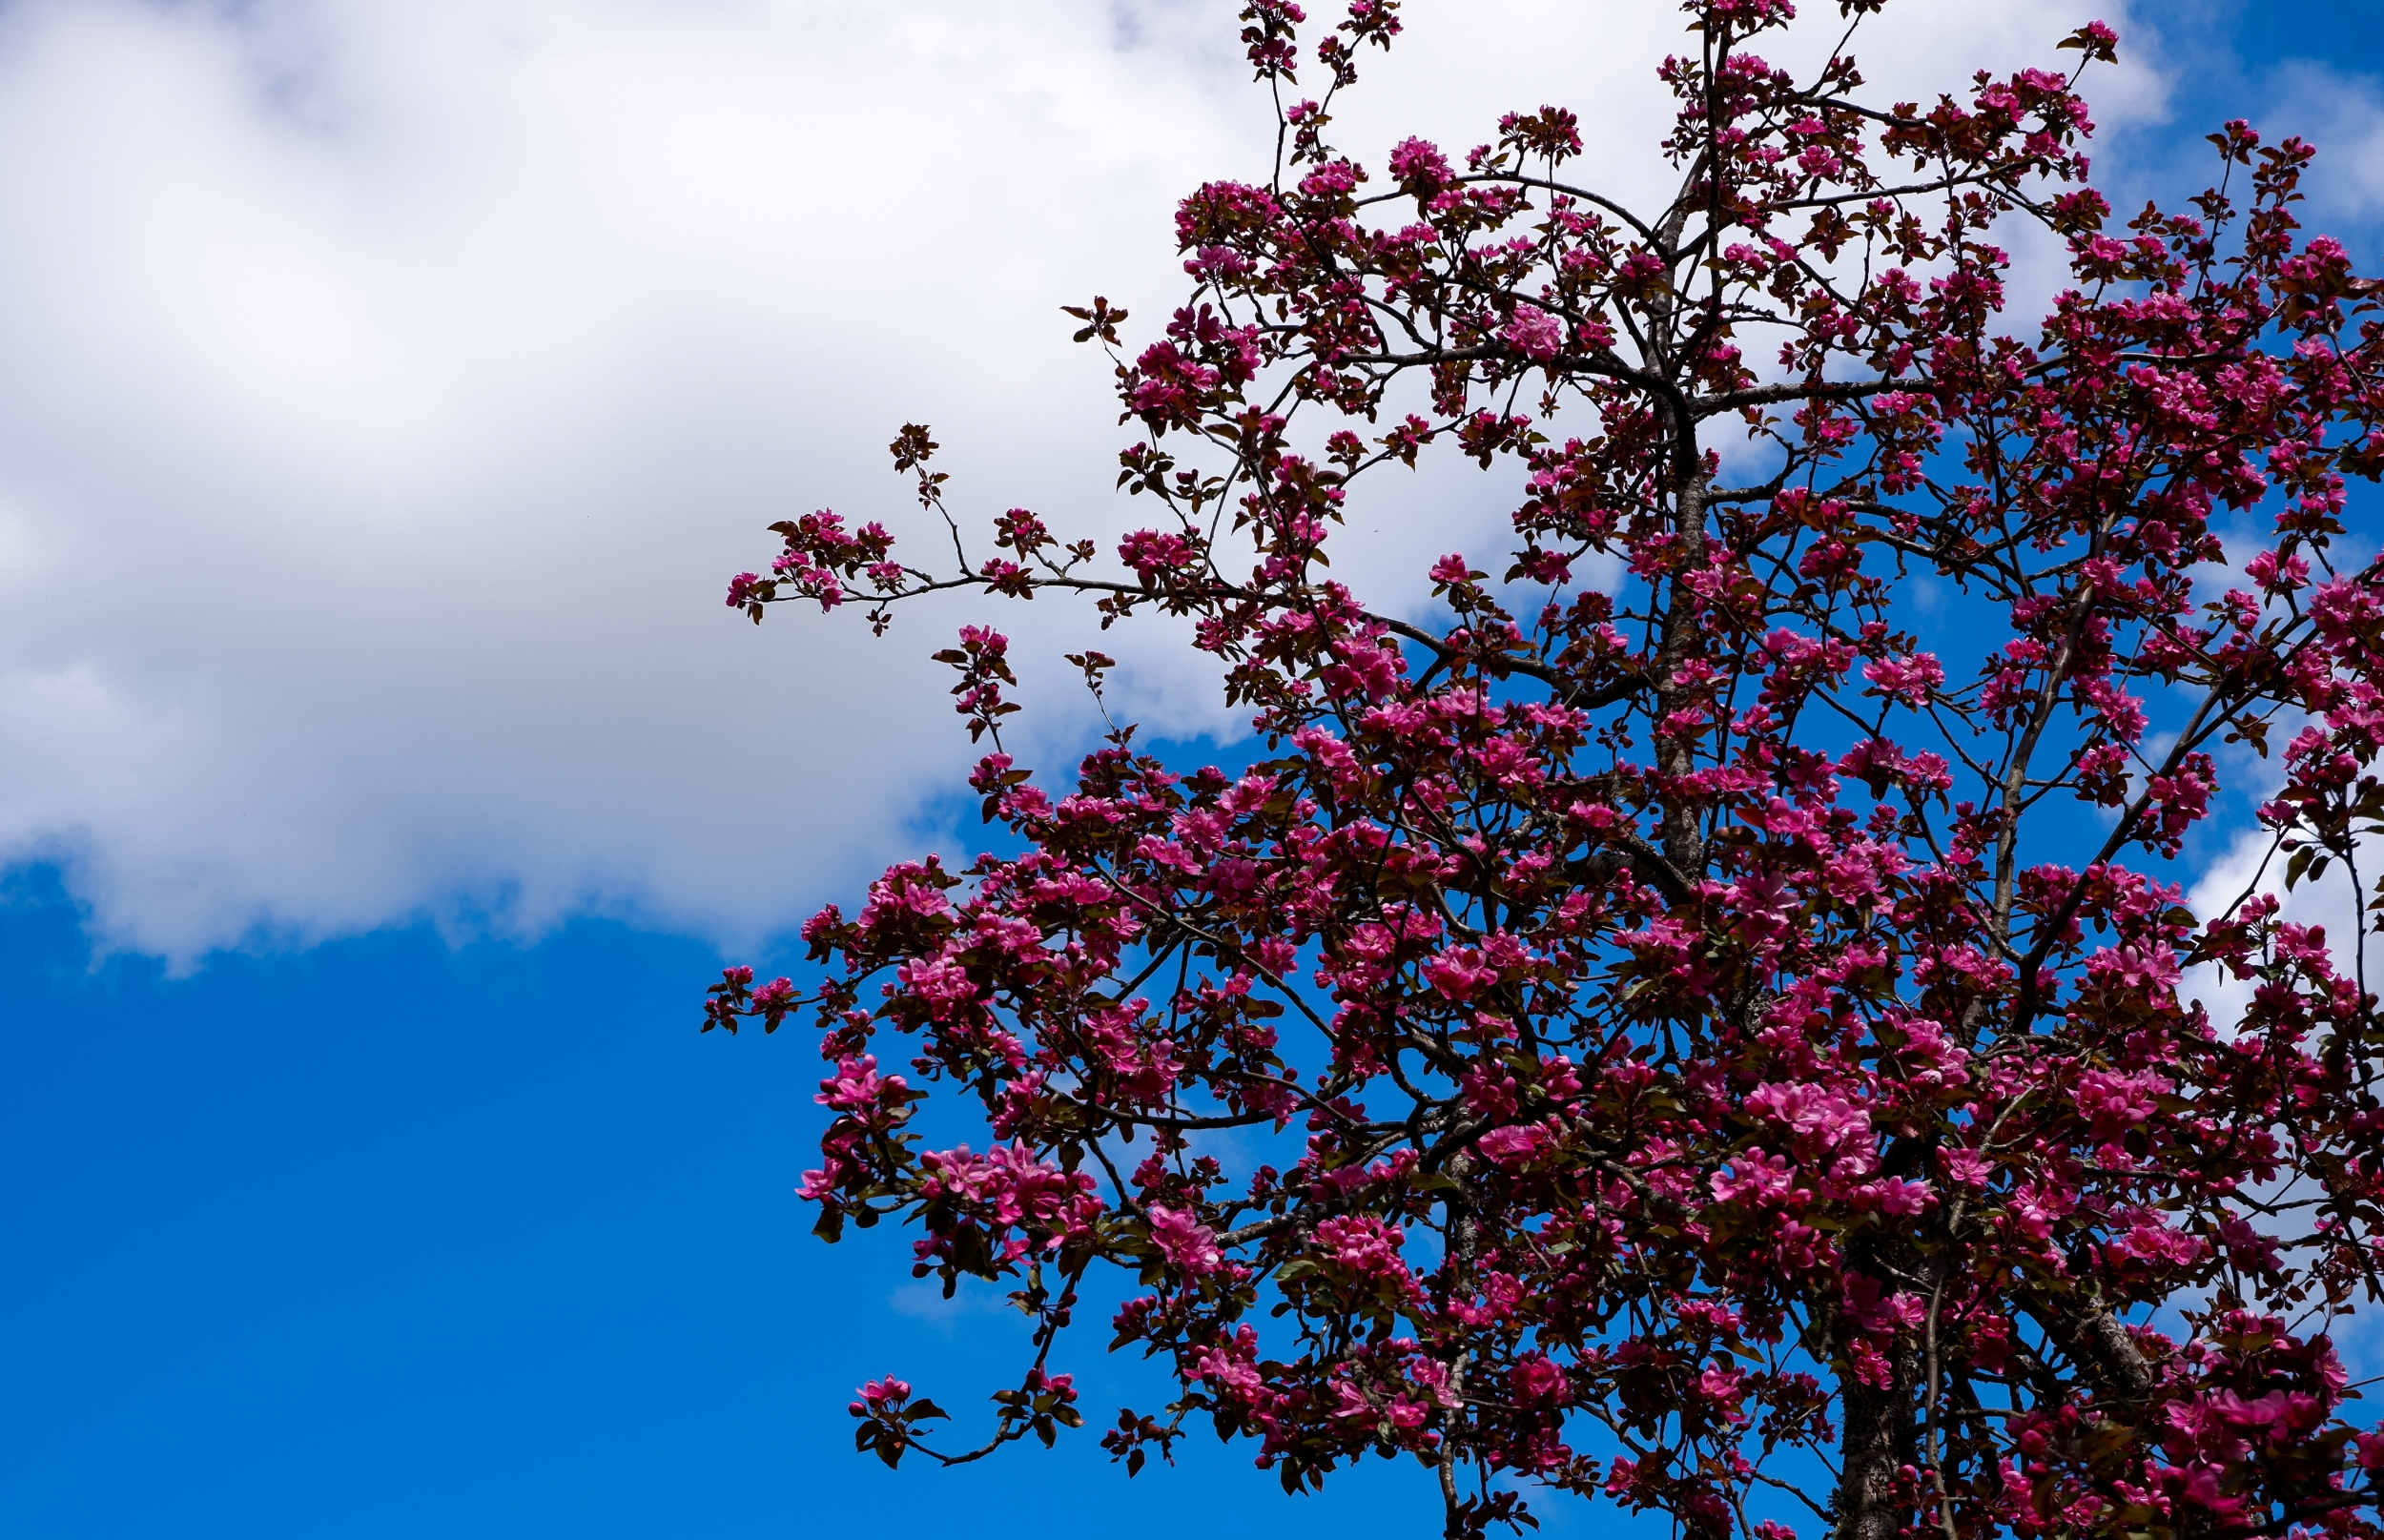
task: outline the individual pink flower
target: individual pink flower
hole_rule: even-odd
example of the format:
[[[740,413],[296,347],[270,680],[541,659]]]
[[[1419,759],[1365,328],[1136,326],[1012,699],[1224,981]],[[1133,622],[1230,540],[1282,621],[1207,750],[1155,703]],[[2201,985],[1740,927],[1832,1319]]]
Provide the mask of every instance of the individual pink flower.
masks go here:
[[[1556,318],[1530,304],[1517,304],[1511,318],[1498,332],[1500,339],[1529,359],[1543,361],[1554,359],[1563,351],[1565,340],[1564,325]]]
[[[1477,1141],[1477,1148],[1495,1164],[1507,1168],[1518,1167],[1529,1163],[1549,1142],[1549,1132],[1538,1124],[1498,1128],[1484,1134]]]
[[[1568,1381],[1563,1369],[1543,1354],[1533,1353],[1520,1358],[1509,1372],[1510,1387],[1517,1404],[1525,1406],[1561,1405],[1568,1392]]]
[[[1223,1261],[1213,1231],[1199,1223],[1190,1212],[1153,1204],[1148,1211],[1151,1239],[1171,1265],[1188,1276],[1198,1277],[1214,1271]]]

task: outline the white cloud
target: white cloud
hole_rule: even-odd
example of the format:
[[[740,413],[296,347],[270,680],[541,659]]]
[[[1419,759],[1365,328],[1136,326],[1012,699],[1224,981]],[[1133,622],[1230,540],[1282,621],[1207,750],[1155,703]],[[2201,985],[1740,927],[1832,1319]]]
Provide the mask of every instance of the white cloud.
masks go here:
[[[2302,216],[2322,229],[2340,221],[2371,225],[2384,210],[2384,92],[2374,75],[2349,73],[2321,61],[2290,60],[2267,73],[2258,123],[2272,141],[2296,133],[2320,149],[2307,179],[2308,206]]]
[[[307,939],[421,914],[529,928],[593,908],[739,939],[782,923],[911,842],[904,830],[969,755],[923,654],[955,616],[905,616],[893,639],[789,613],[756,635],[719,606],[722,580],[766,553],[762,524],[820,504],[880,517],[906,506],[880,447],[904,419],[934,421],[972,505],[1034,504],[1062,525],[1120,526],[1106,470],[1119,441],[1100,359],[1069,344],[1054,307],[1101,290],[1149,316],[1173,300],[1172,199],[1204,176],[1261,173],[1267,118],[1232,47],[1231,4],[1161,0],[268,0],[218,5],[26,0],[0,12],[0,857],[61,857],[105,942],[188,958],[250,936]],[[1368,59],[1340,138],[1367,156],[1410,131],[1466,146],[1511,106],[1575,104],[1615,185],[1660,194],[1658,56],[1682,44],[1674,6],[1416,0],[1402,48]],[[1919,95],[2031,58],[2101,6],[2024,3],[1892,8],[1860,50],[1880,89]],[[1412,599],[1414,554],[1478,541],[1499,510],[1493,489],[1459,479],[1418,482],[1372,519],[1343,571]],[[1143,646],[1137,705],[1182,729],[1220,722],[1197,670]],[[2097,92],[2107,125],[2157,110],[2158,78],[2131,66]],[[1038,604],[1022,653],[1047,657],[1067,618]]]
[[[1008,1292],[971,1278],[962,1278],[953,1297],[945,1297],[941,1283],[932,1278],[902,1283],[890,1292],[885,1303],[894,1313],[923,1323],[949,1340],[964,1323],[993,1319],[1023,1329],[1025,1319],[1008,1300]]]
[[[2230,914],[2240,900],[2258,893],[2277,898],[2279,919],[2293,924],[2323,927],[2335,965],[2347,977],[2359,976],[2363,959],[2372,965],[2380,958],[2363,924],[2363,901],[2374,893],[2379,872],[2384,870],[2384,843],[2363,838],[2354,847],[2359,864],[2356,873],[2334,859],[2318,875],[2286,886],[2288,855],[2278,849],[2274,832],[2254,827],[2240,832],[2188,893],[2188,907],[2206,921]],[[2179,986],[2182,998],[2201,1000],[2222,1030],[2231,1029],[2252,999],[2253,984],[2234,977],[2214,964],[2194,968]]]
[[[766,553],[762,523],[814,505],[900,505],[880,447],[906,416],[963,421],[949,437],[976,494],[1082,504],[1104,484],[1105,369],[1068,343],[1054,307],[1108,281],[1161,291],[1169,201],[1199,166],[1247,158],[1243,118],[1198,59],[1117,49],[1102,7],[315,4],[216,11],[101,3],[15,8],[0,31],[0,835],[13,851],[63,853],[111,941],[184,955],[262,927],[299,937],[492,903],[529,926],[580,905],[615,905],[719,934],[770,925],[899,836],[901,819],[963,754],[920,648],[792,617],[756,637],[718,604],[726,574]]]

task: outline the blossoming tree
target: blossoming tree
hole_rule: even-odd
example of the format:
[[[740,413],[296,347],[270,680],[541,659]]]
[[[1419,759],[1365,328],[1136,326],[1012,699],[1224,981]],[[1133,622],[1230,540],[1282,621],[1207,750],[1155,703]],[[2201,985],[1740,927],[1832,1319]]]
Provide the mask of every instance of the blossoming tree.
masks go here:
[[[2347,881],[2362,933],[2362,837],[2384,820],[2384,574],[2345,531],[2345,481],[2384,472],[2384,323],[2336,242],[2297,235],[2295,184],[2312,152],[2227,126],[2212,192],[2119,223],[2088,183],[2077,71],[2115,51],[2099,24],[2063,42],[2076,68],[1992,76],[1928,105],[1873,97],[1843,46],[1808,78],[1757,56],[1787,0],[1695,0],[1670,85],[1672,201],[1634,212],[1593,185],[1572,113],[1521,112],[1464,155],[1410,138],[1373,175],[1331,147],[1332,102],[1398,27],[1393,0],[1358,0],[1319,37],[1291,0],[1251,0],[1242,33],[1282,127],[1271,177],[1199,188],[1177,219],[1194,293],[1140,352],[1104,300],[1072,313],[1113,356],[1133,444],[1120,479],[1153,513],[1109,555],[1014,508],[972,543],[916,426],[893,447],[952,535],[949,565],[825,513],[786,524],[773,571],[736,578],[730,604],[892,606],[943,589],[1085,594],[1105,626],[1152,610],[1185,619],[1257,733],[1239,770],[1165,764],[1119,729],[1058,787],[999,751],[1014,679],[1004,637],[972,626],[942,657],[983,758],[971,780],[1002,853],[889,870],[857,911],[810,920],[813,987],[733,970],[712,990],[707,1026],[812,1016],[826,1032],[822,1161],[804,1181],[827,1240],[894,1218],[916,1226],[914,1275],[1009,1281],[1032,1341],[976,1440],[944,1443],[942,1409],[890,1376],[853,1403],[862,1448],[952,1463],[1081,1423],[1066,1361],[1092,1283],[1126,1280],[1109,1345],[1157,1361],[1172,1400],[1120,1415],[1102,1442],[1132,1472],[1197,1427],[1249,1439],[1288,1490],[1372,1454],[1429,1468],[1452,1536],[1525,1521],[1535,1489],[1663,1512],[1693,1537],[2374,1534],[2384,1434],[2362,1423],[2328,1327],[2377,1293],[2384,1161],[2378,1022],[2356,940],[2284,921],[2276,883]],[[1450,453],[1513,478],[1512,556],[1433,565],[1441,625],[1379,613],[1327,573],[1325,552],[1361,482]],[[2178,863],[2219,797],[2222,764],[2250,790],[2276,859],[2233,903],[2188,909]],[[2070,279],[2041,322],[2007,326],[2001,229],[2067,258]],[[984,1144],[935,1148],[920,1127],[967,1113]],[[1228,1171],[1213,1131],[1281,1161]]]

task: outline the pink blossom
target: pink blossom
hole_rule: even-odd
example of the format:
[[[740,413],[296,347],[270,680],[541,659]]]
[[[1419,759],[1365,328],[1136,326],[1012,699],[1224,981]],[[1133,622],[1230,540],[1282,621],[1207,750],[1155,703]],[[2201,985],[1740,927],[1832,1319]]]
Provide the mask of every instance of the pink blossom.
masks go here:
[[[1864,666],[1860,673],[1885,697],[1916,708],[1927,705],[1933,691],[1944,681],[1943,668],[1935,656],[1927,653],[1917,653],[1908,657],[1881,659]]]
[[[1946,1148],[1940,1151],[1938,1157],[1939,1168],[1944,1180],[1974,1190],[1983,1189],[1993,1170],[1992,1162],[1977,1152],[1956,1148]]]
[[[1710,1180],[1715,1197],[1723,1201],[1742,1201],[1758,1204],[1785,1196],[1795,1188],[1790,1166],[1785,1157],[1767,1156],[1759,1147],[1752,1147],[1732,1157],[1729,1171],[1717,1173]]]
[[[1495,1129],[1484,1134],[1476,1143],[1481,1152],[1500,1167],[1513,1168],[1528,1164],[1549,1142],[1548,1132],[1537,1124]]]
[[[1532,305],[1518,304],[1511,318],[1498,333],[1500,339],[1529,359],[1539,360],[1552,359],[1562,352],[1565,341],[1564,326],[1557,318]]]
[[[1151,1239],[1171,1265],[1188,1276],[1197,1277],[1214,1271],[1223,1261],[1213,1231],[1199,1223],[1189,1212],[1153,1204],[1148,1211]]]
[[[1561,1404],[1567,1395],[1568,1382],[1563,1369],[1544,1355],[1534,1353],[1520,1358],[1509,1373],[1511,1390],[1517,1404],[1526,1406]]]
[[[872,1410],[901,1403],[910,1397],[912,1386],[907,1383],[889,1374],[882,1379],[867,1382],[856,1393]]]
[[[1325,1221],[1317,1227],[1316,1240],[1321,1250],[1333,1262],[1360,1276],[1405,1280],[1408,1273],[1398,1253],[1405,1241],[1405,1232],[1369,1216],[1338,1216]]]

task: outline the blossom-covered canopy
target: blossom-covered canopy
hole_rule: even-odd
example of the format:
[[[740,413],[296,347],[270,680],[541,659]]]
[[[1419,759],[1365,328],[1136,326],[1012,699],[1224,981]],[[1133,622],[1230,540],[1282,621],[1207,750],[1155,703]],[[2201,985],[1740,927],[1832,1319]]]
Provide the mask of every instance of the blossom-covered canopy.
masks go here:
[[[1271,175],[1201,187],[1177,216],[1192,295],[1139,352],[1106,300],[1076,310],[1080,339],[1111,350],[1133,443],[1120,478],[1153,516],[1108,553],[1012,509],[980,557],[951,514],[951,567],[826,512],[785,524],[773,571],[735,579],[731,606],[894,604],[943,589],[1087,594],[1106,626],[1152,610],[1185,618],[1257,734],[1234,770],[1166,763],[1120,729],[1067,779],[1041,782],[1000,749],[1015,679],[1004,637],[972,626],[950,651],[996,854],[903,865],[806,926],[817,984],[727,975],[706,1024],[813,1014],[826,1034],[819,1233],[913,1221],[915,1275],[1014,1281],[1033,1355],[976,1449],[938,1444],[939,1408],[890,1376],[853,1404],[863,1448],[952,1461],[1080,1422],[1065,1361],[1089,1276],[1132,1280],[1110,1343],[1172,1371],[1168,1404],[1120,1414],[1104,1443],[1134,1470],[1197,1425],[1245,1437],[1289,1489],[1372,1454],[1430,1468],[1453,1536],[1523,1520],[1533,1487],[1669,1514],[1695,1537],[2372,1534],[2384,1447],[2332,1345],[2331,1324],[2377,1298],[2384,1143],[2375,1004],[2359,961],[2383,721],[2384,575],[2346,525],[2346,483],[2384,471],[2384,325],[2340,245],[2298,231],[2295,185],[2312,151],[2226,127],[2213,191],[2120,221],[2089,183],[2077,70],[2114,54],[2100,25],[2063,42],[2076,68],[2024,71],[1925,104],[1871,92],[1844,43],[1809,77],[1759,57],[1786,0],[1694,0],[1670,85],[1672,201],[1635,212],[1598,192],[1572,113],[1518,112],[1463,154],[1409,138],[1371,172],[1331,146],[1332,103],[1398,24],[1391,0],[1359,0],[1312,44],[1290,0],[1251,0],[1242,34],[1282,126]],[[1441,559],[1435,626],[1372,610],[1325,565],[1335,529],[1371,480],[1461,455],[1517,487],[1508,560]],[[2179,878],[2221,797],[2221,767],[2277,857],[2249,892],[2193,912]],[[2013,256],[1997,239],[2067,259],[2068,280],[2039,323],[2005,315]],[[2352,934],[2285,922],[2277,885],[2349,878]],[[983,1147],[933,1148],[914,1115],[928,1098],[974,1111]],[[931,513],[947,507],[924,427],[894,445]],[[1280,1160],[1232,1171],[1206,1145],[1222,1129]],[[1109,659],[1072,658],[1098,692]]]

